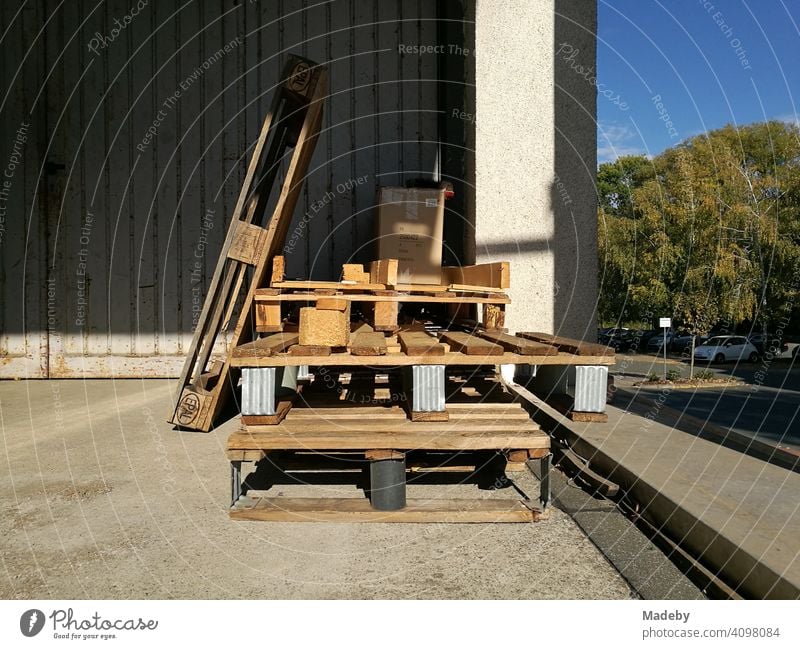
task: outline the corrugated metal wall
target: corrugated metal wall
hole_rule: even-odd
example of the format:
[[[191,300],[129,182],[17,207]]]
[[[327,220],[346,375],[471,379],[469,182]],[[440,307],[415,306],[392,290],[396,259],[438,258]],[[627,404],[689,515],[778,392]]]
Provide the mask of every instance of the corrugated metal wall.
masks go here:
[[[290,236],[289,275],[332,279],[351,256],[360,261],[371,258],[372,212],[376,186],[402,183],[405,176],[432,176],[437,161],[437,57],[399,54],[398,45],[436,42],[435,3],[415,0],[373,2],[366,0],[226,2],[208,0],[180,3],[128,0],[51,2],[0,3],[3,88],[9,89],[0,108],[4,137],[0,163],[5,168],[22,146],[22,161],[16,168],[2,226],[0,376],[176,376],[241,183],[251,144],[255,141],[286,55],[294,51],[330,67],[330,90],[324,126]],[[30,124],[23,145],[15,137],[21,123]]]

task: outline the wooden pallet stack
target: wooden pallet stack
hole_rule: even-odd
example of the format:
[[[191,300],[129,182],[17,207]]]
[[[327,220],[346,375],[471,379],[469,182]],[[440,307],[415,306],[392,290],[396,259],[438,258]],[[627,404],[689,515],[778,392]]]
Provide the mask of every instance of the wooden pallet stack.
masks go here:
[[[323,101],[327,90],[325,68],[299,57],[291,57],[258,140],[186,362],[170,421],[181,428],[208,431],[216,421],[226,395],[238,389],[241,374],[242,429],[229,437],[227,451],[231,466],[232,518],[257,520],[452,521],[470,522],[540,520],[548,500],[549,439],[495,378],[500,365],[549,365],[606,366],[614,362],[609,349],[544,334],[511,334],[505,329],[505,307],[509,304],[510,264],[506,261],[462,267],[442,267],[441,285],[403,282],[397,259],[378,259],[366,265],[345,264],[339,281],[287,280],[282,248],[320,128]],[[242,486],[241,463],[273,464],[288,453],[295,468],[300,460],[330,461],[332,453],[361,464],[369,474],[369,502],[273,498]],[[480,471],[486,458],[502,458],[502,465],[536,461],[541,464],[542,491],[536,499],[422,502],[406,499],[406,478],[415,471]],[[270,199],[282,158],[288,158],[288,168],[274,200]],[[275,203],[268,219],[266,205]]]

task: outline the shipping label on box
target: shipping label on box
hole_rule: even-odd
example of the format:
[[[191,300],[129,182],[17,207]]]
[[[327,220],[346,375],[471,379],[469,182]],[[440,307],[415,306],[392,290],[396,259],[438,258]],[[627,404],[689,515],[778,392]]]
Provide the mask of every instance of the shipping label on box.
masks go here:
[[[400,283],[441,284],[441,269],[445,190],[436,189],[383,187],[379,191],[377,218],[377,259],[398,259],[398,275]]]

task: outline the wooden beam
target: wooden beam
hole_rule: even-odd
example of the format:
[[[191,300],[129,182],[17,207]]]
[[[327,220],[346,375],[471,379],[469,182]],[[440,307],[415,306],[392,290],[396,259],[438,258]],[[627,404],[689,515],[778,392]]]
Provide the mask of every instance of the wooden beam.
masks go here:
[[[442,267],[443,275],[447,284],[468,285],[501,289],[506,289],[510,287],[510,262],[503,261],[477,265],[456,267]]]
[[[256,340],[233,348],[231,355],[233,357],[255,358],[270,357],[299,342],[299,334],[296,332],[282,332],[262,338]]]
[[[382,355],[386,354],[386,342],[385,337],[382,333],[376,332],[364,332],[352,334],[349,347],[352,354],[360,356],[369,356]]]
[[[401,349],[406,355],[421,356],[443,356],[445,352],[444,346],[434,337],[423,331],[401,331],[397,334]]]
[[[491,331],[477,330],[473,333],[479,337],[501,346],[506,350],[518,354],[544,356],[558,354],[558,349],[554,346],[541,343],[503,333]]]
[[[344,311],[348,309],[349,301],[344,299],[331,297],[323,297],[316,300],[316,309],[327,310]]]
[[[531,509],[520,501],[489,498],[474,499],[408,500],[404,508],[396,511],[381,511],[372,508],[368,500],[360,498],[295,498],[279,497],[254,499],[245,497],[240,504],[231,509],[229,515],[234,520],[289,522],[416,523],[528,523],[541,520],[547,516],[535,508]]]
[[[612,348],[596,343],[591,343],[552,334],[537,332],[518,332],[516,336],[555,346],[561,351],[582,356],[586,355],[595,356],[614,356],[615,352]]]

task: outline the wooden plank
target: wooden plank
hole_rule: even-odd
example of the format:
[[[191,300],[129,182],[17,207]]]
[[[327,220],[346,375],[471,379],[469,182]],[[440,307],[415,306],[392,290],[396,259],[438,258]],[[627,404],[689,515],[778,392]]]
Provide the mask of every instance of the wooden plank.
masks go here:
[[[475,335],[501,346],[506,350],[516,354],[541,356],[554,355],[558,355],[558,349],[553,346],[535,342],[530,340],[499,332],[480,330],[475,330]]]
[[[440,335],[440,340],[449,344],[452,350],[460,352],[470,356],[494,356],[503,355],[503,347],[469,334],[460,332],[442,332]]]
[[[236,358],[238,354],[246,358],[262,358],[271,357],[278,353],[299,342],[299,333],[295,332],[282,332],[262,338],[256,340],[236,347],[232,351],[231,356]]]
[[[447,287],[449,292],[469,293],[503,293],[504,289],[496,288],[489,286],[462,284],[451,284]]]
[[[449,421],[449,412],[446,410],[439,412],[417,411],[410,411],[409,415],[412,422],[445,422]]]
[[[279,400],[275,410],[275,414],[271,415],[241,415],[241,423],[246,426],[257,425],[277,425],[283,420],[292,408],[296,399],[296,395]]]
[[[365,356],[382,355],[386,354],[386,342],[385,337],[382,333],[376,332],[364,332],[353,334],[351,338],[349,347],[352,354],[360,356]]]
[[[331,355],[332,351],[331,346],[313,345],[302,345],[298,344],[289,348],[288,352],[291,356],[306,357],[327,357]]]
[[[476,499],[408,500],[405,509],[394,511],[381,511],[373,509],[368,500],[360,498],[300,498],[275,497],[257,499],[252,505],[236,505],[230,510],[229,517],[234,520],[289,522],[430,523],[527,523],[543,520],[546,516],[536,509],[531,509],[518,500],[488,498]]]
[[[302,431],[287,431],[286,425],[292,426],[290,420],[275,426],[248,426],[246,432],[232,434],[228,441],[228,451],[257,450],[350,450],[354,449],[445,450],[494,450],[508,448],[536,448],[549,447],[549,437],[537,430],[512,430],[516,428],[529,428],[523,424],[496,425],[480,424],[481,430],[468,432],[454,430],[453,422],[402,422],[414,430],[391,430],[402,428],[402,423],[383,421],[365,423],[361,420],[337,420],[335,425],[326,422],[304,423]],[[315,427],[324,427],[325,431],[306,431]],[[358,425],[371,430],[357,430]]]
[[[518,332],[516,336],[555,346],[561,351],[582,356],[586,355],[595,356],[614,356],[615,353],[613,349],[601,344],[585,342],[575,339],[559,336],[552,334],[537,332]]]
[[[397,335],[402,351],[409,356],[443,356],[445,352],[444,346],[434,337],[423,331],[400,331]]]
[[[271,277],[270,284],[278,283],[284,281],[285,275],[285,257],[282,255],[277,255],[273,257]]]
[[[327,281],[297,280],[288,280],[273,284],[274,288],[303,290],[326,289],[332,289],[340,291],[356,291],[385,290],[386,286],[382,284],[364,283],[359,283],[355,282],[351,283]]]
[[[311,365],[344,366],[379,366],[383,367],[439,364],[459,366],[518,364],[549,365],[614,365],[614,357],[604,356],[580,356],[562,353],[545,356],[526,356],[509,352],[484,357],[474,356],[448,351],[447,345],[443,345],[444,355],[426,354],[388,353],[382,356],[354,356],[347,352],[332,352],[330,357],[308,357],[301,361],[291,356],[277,356],[267,359],[240,353],[232,356],[231,363],[234,367],[287,366],[307,364]]]
[[[347,299],[328,297],[324,297],[316,300],[316,308],[322,310],[326,310],[345,311],[348,307],[349,303]]]
[[[337,299],[347,300],[353,302],[391,302],[424,303],[477,304],[510,304],[510,299],[505,294],[497,294],[493,296],[459,296],[448,293],[443,295],[438,293],[428,294],[412,294],[395,291],[381,293],[377,291],[373,293],[348,293],[338,294],[337,290],[330,288],[304,292],[296,291],[289,293],[282,293],[276,288],[262,288],[257,290],[255,299],[258,301],[274,299],[281,301],[312,302],[326,296],[335,295]],[[350,289],[353,285],[340,285],[344,289]]]
[[[457,267],[443,267],[443,276],[448,283],[488,287],[500,289],[510,288],[510,262],[503,261],[476,265]]]
[[[391,449],[373,449],[371,450],[366,450],[364,454],[365,459],[369,461],[396,460],[401,460],[405,458],[406,454],[403,452]]]
[[[395,286],[398,282],[398,269],[399,261],[396,259],[382,259],[370,262],[369,275],[369,282],[373,284],[383,284],[389,287]]]

